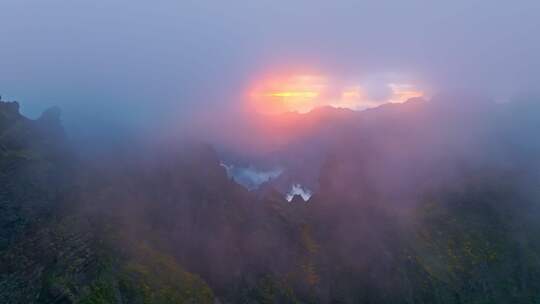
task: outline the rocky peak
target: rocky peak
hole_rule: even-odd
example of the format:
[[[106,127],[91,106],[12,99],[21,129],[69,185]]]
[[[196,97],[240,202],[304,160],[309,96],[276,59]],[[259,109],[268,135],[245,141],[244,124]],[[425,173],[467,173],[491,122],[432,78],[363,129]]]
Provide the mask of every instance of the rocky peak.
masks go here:
[[[41,115],[38,120],[46,122],[60,122],[61,113],[61,109],[57,106],[53,106],[45,110]]]
[[[4,101],[0,100],[0,111],[3,113],[9,113],[13,115],[15,114],[19,115],[19,110],[20,106],[18,102],[16,101]]]
[[[0,131],[4,131],[11,126],[17,121],[24,117],[19,113],[19,103],[15,101],[11,102],[7,101],[0,101]]]

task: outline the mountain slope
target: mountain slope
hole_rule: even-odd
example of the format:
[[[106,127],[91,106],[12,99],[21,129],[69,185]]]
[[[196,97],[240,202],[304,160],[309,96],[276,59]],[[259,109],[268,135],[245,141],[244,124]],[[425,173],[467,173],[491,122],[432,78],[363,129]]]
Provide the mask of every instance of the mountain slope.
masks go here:
[[[21,117],[16,104],[0,103],[0,148],[1,197],[0,298],[1,303],[448,303],[535,303],[540,282],[540,244],[537,239],[540,226],[536,220],[539,211],[540,185],[537,135],[540,113],[534,104],[495,105],[475,104],[467,108],[415,101],[358,113],[328,114],[324,127],[313,123],[298,141],[282,147],[279,156],[291,162],[311,148],[317,156],[286,170],[298,170],[297,175],[312,174],[318,185],[309,202],[288,202],[269,183],[258,192],[251,192],[229,179],[216,151],[207,145],[192,142],[134,143],[122,154],[113,148],[93,158],[77,158],[62,133],[57,110],[48,111],[36,121]],[[333,124],[337,116],[344,122]]]

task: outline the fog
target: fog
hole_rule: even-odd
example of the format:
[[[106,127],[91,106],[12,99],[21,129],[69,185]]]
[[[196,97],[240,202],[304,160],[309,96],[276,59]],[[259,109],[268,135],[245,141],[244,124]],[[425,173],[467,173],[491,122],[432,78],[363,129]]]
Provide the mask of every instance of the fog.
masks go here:
[[[539,302],[540,279],[540,204],[540,107],[538,89],[540,65],[540,3],[530,0],[513,3],[461,0],[444,3],[421,1],[220,1],[132,1],[2,0],[0,4],[0,92],[2,99],[21,103],[0,102],[0,203],[0,275],[0,303],[141,303],[522,303]]]
[[[57,105],[63,109],[65,123],[71,132],[89,132],[96,129],[149,128],[184,120],[197,111],[239,108],[247,86],[262,74],[293,67],[299,70],[319,71],[334,78],[353,81],[374,82],[389,75],[412,83],[431,93],[458,88],[478,91],[496,99],[504,100],[535,89],[534,85],[540,81],[540,44],[534,34],[540,27],[537,12],[540,6],[537,1],[495,3],[491,1],[452,1],[447,3],[376,1],[340,1],[333,3],[314,1],[238,1],[223,3],[212,1],[161,1],[157,3],[142,1],[72,1],[4,0],[0,5],[0,11],[4,12],[0,21],[0,92],[5,99],[22,101],[22,112],[35,118],[47,107]]]

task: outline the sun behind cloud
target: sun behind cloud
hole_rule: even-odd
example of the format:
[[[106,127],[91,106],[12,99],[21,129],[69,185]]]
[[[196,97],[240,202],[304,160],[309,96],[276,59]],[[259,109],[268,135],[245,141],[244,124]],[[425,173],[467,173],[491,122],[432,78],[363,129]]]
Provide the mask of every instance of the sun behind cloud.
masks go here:
[[[425,94],[413,85],[404,83],[386,83],[382,84],[389,93],[384,99],[370,97],[370,95],[362,84],[354,84],[343,86],[337,85],[331,77],[320,74],[296,73],[281,75],[272,75],[263,78],[252,85],[248,95],[249,106],[257,112],[272,114],[287,112],[305,113],[322,106],[332,106],[338,108],[346,108],[354,110],[360,110],[377,106],[386,103],[397,103],[404,102],[410,98],[423,96]]]
[[[255,84],[251,90],[249,97],[250,101],[255,109],[260,112],[267,113],[294,112],[308,112],[318,105],[328,87],[328,82],[325,76],[313,74],[292,74],[290,75],[284,75],[267,77]]]

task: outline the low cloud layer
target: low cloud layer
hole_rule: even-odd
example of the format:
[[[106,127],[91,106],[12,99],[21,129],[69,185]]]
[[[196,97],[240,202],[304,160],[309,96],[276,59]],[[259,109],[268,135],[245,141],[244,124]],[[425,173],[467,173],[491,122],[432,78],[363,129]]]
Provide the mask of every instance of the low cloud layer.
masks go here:
[[[232,165],[221,163],[221,166],[225,168],[228,176],[238,183],[245,187],[249,190],[254,190],[264,183],[272,180],[278,177],[282,174],[283,170],[278,168],[267,170],[258,169],[252,166],[244,167]]]

